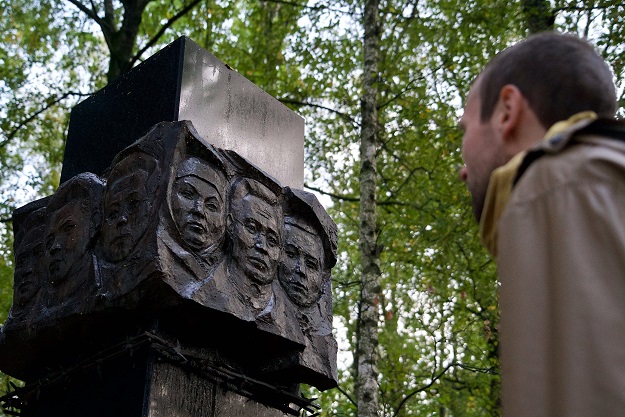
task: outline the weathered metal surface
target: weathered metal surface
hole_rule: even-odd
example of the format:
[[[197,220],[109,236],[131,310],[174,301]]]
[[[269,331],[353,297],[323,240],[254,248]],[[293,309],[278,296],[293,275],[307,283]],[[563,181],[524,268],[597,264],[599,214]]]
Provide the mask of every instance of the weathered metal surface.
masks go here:
[[[330,272],[336,261],[336,227],[312,194],[283,186],[236,153],[207,145],[189,121],[159,123],[147,134],[117,154],[105,178],[85,172],[65,182],[47,201],[33,206],[30,214],[20,212],[16,242],[17,259],[15,301],[0,337],[0,370],[28,379],[39,378],[43,367],[71,363],[71,352],[79,351],[76,337],[101,332],[116,332],[116,320],[139,321],[144,317],[164,316],[167,309],[176,309],[180,321],[175,325],[177,337],[194,337],[201,342],[237,351],[237,346],[253,340],[259,342],[252,352],[238,351],[249,372],[276,383],[307,383],[324,390],[336,386],[336,343],[331,333],[332,318]],[[20,343],[30,344],[32,357],[13,361],[11,356],[29,353],[19,348]],[[225,337],[218,323],[227,323],[228,341],[205,341]]]
[[[173,340],[161,332],[157,325],[153,332],[142,332],[69,367],[49,372],[46,378],[31,382],[0,398],[0,402],[8,413],[18,409],[21,415],[27,417],[158,417],[162,416],[207,417],[275,417],[298,416],[303,409],[312,414],[319,407],[310,400],[303,397],[295,386],[288,390],[276,387],[246,375],[247,371],[234,361],[222,357],[219,350],[206,348],[182,348],[180,340]]]

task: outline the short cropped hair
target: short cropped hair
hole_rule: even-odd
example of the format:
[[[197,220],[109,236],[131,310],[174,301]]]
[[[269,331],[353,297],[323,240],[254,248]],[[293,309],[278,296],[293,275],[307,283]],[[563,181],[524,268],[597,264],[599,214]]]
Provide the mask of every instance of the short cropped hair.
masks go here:
[[[101,221],[102,215],[101,203],[104,190],[104,183],[99,177],[91,173],[80,173],[62,184],[51,197],[47,205],[46,209],[48,213],[52,213],[73,202],[79,203],[81,211],[89,221],[89,236],[93,237]]]
[[[243,199],[248,195],[254,196],[264,201],[273,208],[277,216],[278,230],[280,241],[283,239],[283,231],[281,226],[282,222],[282,207],[279,199],[269,188],[258,181],[247,178],[240,178],[232,185],[230,204],[230,212],[231,214],[242,209],[243,205]]]
[[[616,91],[611,70],[605,61],[588,42],[576,36],[554,32],[544,32],[529,37],[525,40],[501,52],[488,64],[481,75],[480,91],[481,111],[480,118],[483,123],[492,117],[502,88],[508,84],[515,85],[528,101],[530,107],[546,129],[558,121],[567,119],[577,113],[584,111],[593,111],[601,117],[614,117],[617,108]]]

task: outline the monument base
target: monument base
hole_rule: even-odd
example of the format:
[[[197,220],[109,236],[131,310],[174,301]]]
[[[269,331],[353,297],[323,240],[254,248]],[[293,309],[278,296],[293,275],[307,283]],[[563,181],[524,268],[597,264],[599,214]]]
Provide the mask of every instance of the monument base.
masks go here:
[[[19,410],[19,416],[32,417],[167,417],[174,416],[223,417],[227,416],[254,417],[284,417],[290,415],[299,416],[301,409],[313,413],[318,407],[298,393],[298,386],[278,387],[242,374],[235,364],[228,364],[215,349],[185,348],[152,332],[143,332],[95,355],[72,368],[58,373],[51,372],[48,376],[36,381],[31,381],[0,399],[7,414],[12,414],[11,410]]]

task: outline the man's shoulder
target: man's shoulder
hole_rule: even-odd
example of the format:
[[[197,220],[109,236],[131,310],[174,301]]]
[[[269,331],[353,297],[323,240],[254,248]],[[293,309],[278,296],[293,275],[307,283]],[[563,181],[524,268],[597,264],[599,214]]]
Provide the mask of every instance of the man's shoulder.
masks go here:
[[[517,174],[513,193],[518,195],[518,192],[529,193],[534,196],[553,191],[560,187],[592,182],[597,181],[622,181],[625,185],[625,123],[600,119],[588,125],[565,131],[550,138],[528,152]]]

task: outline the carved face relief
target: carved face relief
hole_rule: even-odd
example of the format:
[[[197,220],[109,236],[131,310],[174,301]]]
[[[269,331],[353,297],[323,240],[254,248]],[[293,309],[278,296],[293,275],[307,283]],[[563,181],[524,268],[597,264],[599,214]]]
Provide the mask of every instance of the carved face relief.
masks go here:
[[[190,248],[196,251],[202,251],[217,243],[224,236],[226,223],[225,218],[225,206],[221,192],[210,183],[193,175],[188,175],[175,180],[172,192],[172,208],[174,219],[182,238]]]
[[[16,263],[14,275],[14,280],[16,287],[14,302],[18,306],[23,307],[27,306],[37,293],[41,286],[41,264],[45,250],[43,235],[40,239],[37,239],[33,242],[26,242],[18,246],[15,253]]]
[[[254,282],[263,285],[271,283],[276,275],[280,252],[280,243],[277,214],[274,208],[263,200],[253,195],[249,194],[244,197],[241,205],[232,213],[235,223],[233,237],[233,260],[239,270],[243,271],[246,276]]]
[[[284,251],[279,274],[280,283],[291,300],[298,306],[307,307],[316,302],[320,298],[323,275],[322,261],[324,254],[321,238],[316,234],[311,233],[297,226],[285,224],[285,236]]]
[[[48,258],[47,263],[50,283],[54,286],[64,281],[75,262],[79,260],[85,252],[89,241],[89,228],[88,226],[90,219],[86,217],[82,210],[80,201],[72,201],[51,214],[47,237],[46,238],[46,247]]]
[[[105,258],[110,261],[117,262],[127,257],[147,228],[151,208],[151,204],[146,189],[147,173],[143,171],[137,171],[114,182],[106,194],[104,204],[104,219],[102,227],[102,236]]]

